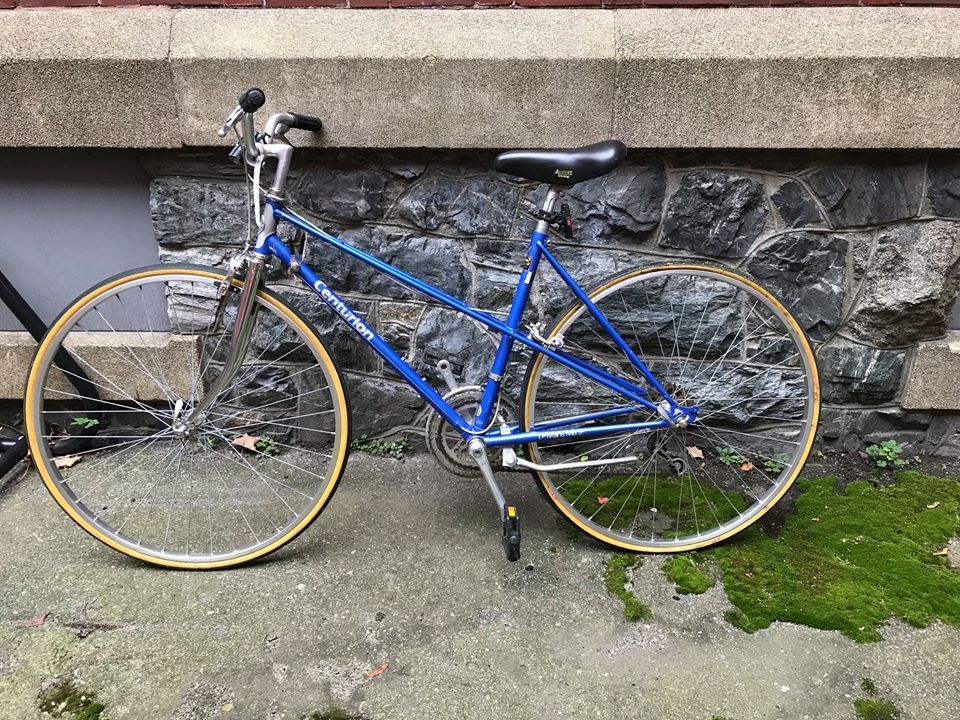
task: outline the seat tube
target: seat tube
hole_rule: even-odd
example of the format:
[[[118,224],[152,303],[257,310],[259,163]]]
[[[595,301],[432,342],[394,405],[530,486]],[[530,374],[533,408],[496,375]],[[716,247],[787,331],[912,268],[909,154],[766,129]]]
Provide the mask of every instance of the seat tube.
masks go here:
[[[546,220],[540,218],[533,232],[515,294],[511,306],[506,324],[513,330],[519,330],[530,291],[541,257],[540,245],[548,239],[549,226]],[[479,409],[473,425],[474,430],[484,429],[489,423],[503,381],[503,377],[514,343],[514,339],[504,334],[499,342],[490,373],[486,379]],[[559,188],[551,185],[540,209],[545,213],[551,213],[559,195]]]

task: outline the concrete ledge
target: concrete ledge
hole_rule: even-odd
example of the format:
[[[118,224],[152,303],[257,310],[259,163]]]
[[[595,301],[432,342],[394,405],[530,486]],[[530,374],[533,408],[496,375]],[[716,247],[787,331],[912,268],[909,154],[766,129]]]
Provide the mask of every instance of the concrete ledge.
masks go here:
[[[906,409],[960,410],[960,384],[957,380],[960,376],[960,331],[950,331],[943,340],[920,342],[908,373],[901,405]]]
[[[156,332],[101,333],[93,332],[79,335],[70,347],[80,358],[96,368],[134,399],[144,401],[157,401],[166,399],[156,382],[145,372],[137,368],[129,357],[119,350],[125,346],[136,350],[145,349],[143,357],[152,371],[152,363],[159,363],[159,369],[154,371],[180,396],[190,396],[192,389],[191,368],[196,368],[200,354],[201,336],[180,336]],[[36,343],[27,332],[0,332],[0,399],[23,399],[27,375],[36,351]],[[63,373],[57,372],[45,397],[56,400],[68,400],[76,391]],[[111,401],[128,399],[119,390],[111,390],[112,384],[90,372],[91,380],[100,386],[101,399]]]
[[[0,109],[0,145],[122,145],[141,148],[216,144],[215,130],[243,87],[257,83],[268,92],[268,110],[288,109],[322,116],[325,122],[324,145],[351,147],[487,147],[567,145],[614,135],[637,147],[848,148],[960,148],[960,15],[953,8],[751,8],[722,10],[490,10],[365,12],[330,10],[104,9],[4,11],[0,35],[0,92],[13,100]],[[305,144],[317,141],[304,133],[296,140]]]
[[[174,147],[181,145],[176,123],[176,106],[168,57],[171,25],[174,13],[165,8],[141,8],[104,12],[96,8],[4,11],[0,23],[0,146]]]

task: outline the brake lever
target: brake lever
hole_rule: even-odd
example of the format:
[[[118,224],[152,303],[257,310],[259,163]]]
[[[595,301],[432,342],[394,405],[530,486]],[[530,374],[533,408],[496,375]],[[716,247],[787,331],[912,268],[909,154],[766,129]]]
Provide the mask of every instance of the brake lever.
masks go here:
[[[220,138],[225,137],[240,119],[245,111],[238,105],[230,114],[227,118],[224,125],[216,132]]]

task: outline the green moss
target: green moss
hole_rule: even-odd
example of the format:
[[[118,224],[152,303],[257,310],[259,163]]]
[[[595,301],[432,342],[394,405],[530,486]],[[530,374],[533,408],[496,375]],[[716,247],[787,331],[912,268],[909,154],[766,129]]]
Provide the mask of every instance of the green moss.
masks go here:
[[[302,720],[363,720],[361,716],[353,715],[349,714],[342,710],[336,709],[320,712],[318,711],[302,717]]]
[[[93,693],[77,689],[71,681],[58,681],[41,693],[38,699],[38,706],[40,711],[48,714],[54,718],[62,718],[72,720],[108,720],[104,714],[105,706],[97,701]]]
[[[673,534],[680,537],[697,533],[705,529],[698,526],[698,519],[710,517],[710,526],[730,520],[749,506],[740,493],[703,487],[698,484],[694,493],[695,481],[692,477],[658,478],[613,476],[600,481],[584,478],[570,479],[559,490],[566,500],[581,513],[593,519],[595,523],[619,530],[630,530],[640,533],[648,530],[668,538]],[[623,489],[625,483],[629,483],[627,490]]]
[[[858,642],[880,640],[878,628],[893,614],[917,627],[927,626],[934,618],[960,626],[960,570],[949,567],[945,558],[932,554],[951,538],[960,535],[960,485],[954,480],[932,477],[913,472],[897,472],[894,484],[877,487],[861,480],[850,484],[838,495],[834,477],[801,483],[796,515],[788,518],[781,532],[773,538],[752,527],[728,543],[705,552],[717,559],[723,574],[725,590],[734,607],[726,616],[733,625],[751,632],[767,627],[774,621],[792,622],[817,628],[838,630]]]
[[[900,712],[893,704],[886,700],[882,699],[865,699],[861,698],[854,701],[854,707],[857,717],[863,720],[898,720],[901,716]]]
[[[688,554],[671,556],[664,562],[660,569],[675,586],[678,593],[683,594],[704,594],[714,583],[703,569],[703,561],[699,556]]]
[[[634,622],[652,619],[652,614],[649,606],[639,600],[627,586],[629,582],[627,571],[642,564],[642,558],[636,555],[618,554],[610,558],[606,565],[603,578],[607,591],[618,596],[624,604],[624,614],[627,620]]]

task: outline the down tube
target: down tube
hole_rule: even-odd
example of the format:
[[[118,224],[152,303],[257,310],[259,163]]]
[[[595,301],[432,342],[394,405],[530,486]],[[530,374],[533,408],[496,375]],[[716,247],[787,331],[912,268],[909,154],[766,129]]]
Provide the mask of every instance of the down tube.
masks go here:
[[[375,332],[368,327],[331,288],[318,277],[308,265],[304,264],[298,268],[298,276],[313,289],[315,293],[359,335],[399,374],[448,422],[466,438],[469,434],[464,432],[466,421],[428,384]],[[279,249],[279,241],[271,249]],[[278,253],[281,260],[288,261]]]

